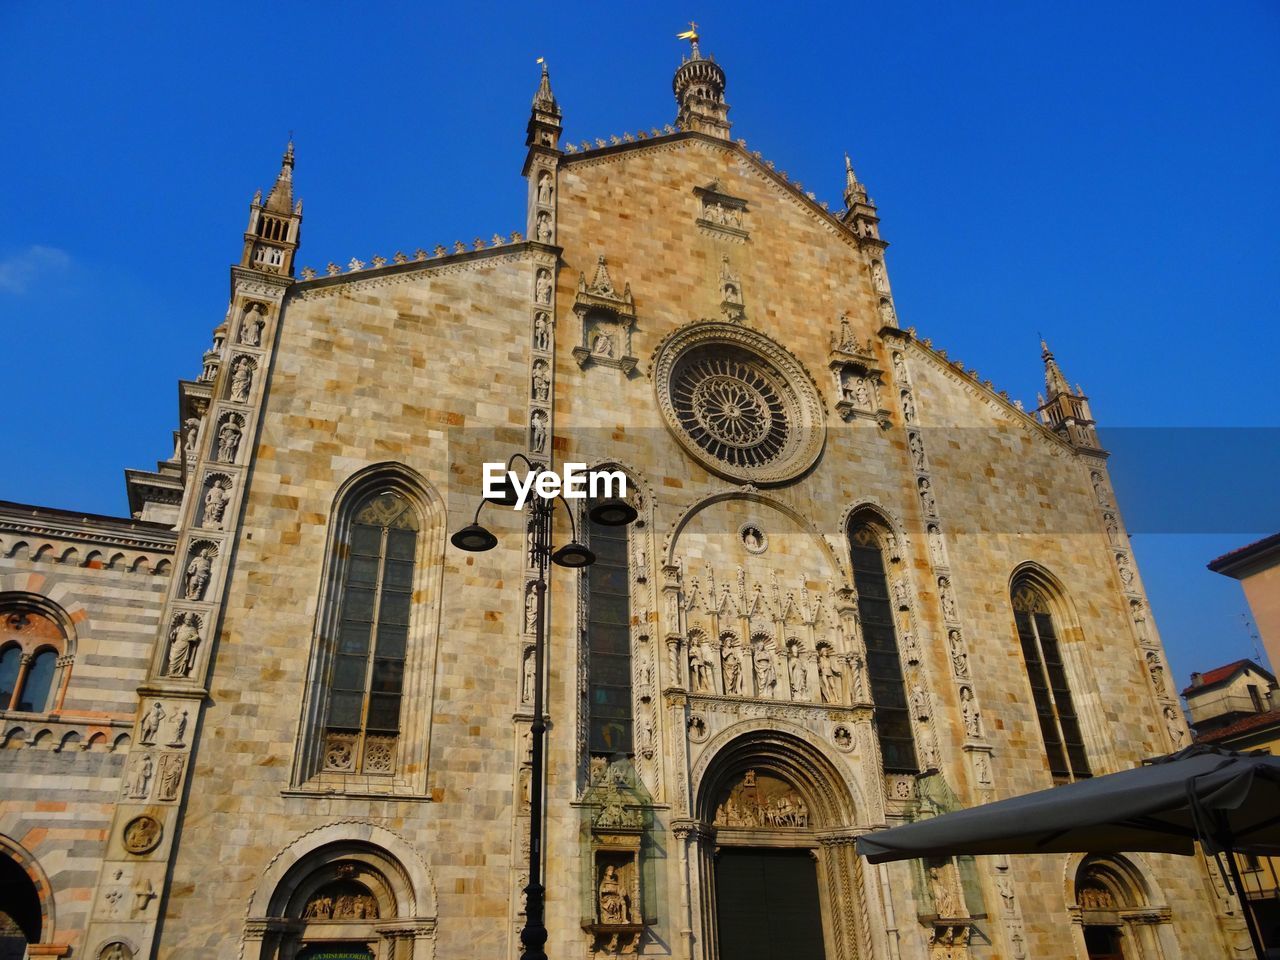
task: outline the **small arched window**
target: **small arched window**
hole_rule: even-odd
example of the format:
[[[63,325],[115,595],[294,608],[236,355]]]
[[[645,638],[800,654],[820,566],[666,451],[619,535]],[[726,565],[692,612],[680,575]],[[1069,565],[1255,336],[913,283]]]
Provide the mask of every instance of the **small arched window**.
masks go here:
[[[56,709],[60,691],[64,686],[66,662],[61,659],[68,651],[67,636],[58,620],[42,608],[49,605],[37,598],[0,594],[0,709],[38,713]]]
[[[397,740],[401,729],[401,705],[420,519],[412,505],[397,492],[384,490],[368,495],[355,506],[345,546],[345,559],[338,600],[339,609],[334,650],[328,678],[325,729],[324,767],[332,770],[370,774],[393,774]]]
[[[1039,726],[1042,734],[1052,776],[1056,782],[1066,782],[1091,776],[1079,723],[1062,656],[1058,630],[1048,598],[1038,585],[1025,579],[1015,582],[1012,592],[1012,603],[1017,632],[1031,688]]]
[[[909,710],[903,672],[880,539],[877,529],[868,522],[853,526],[850,536],[850,545],[854,582],[858,598],[858,610],[867,660],[867,676],[875,709],[876,725],[885,771],[895,773],[920,773]]]

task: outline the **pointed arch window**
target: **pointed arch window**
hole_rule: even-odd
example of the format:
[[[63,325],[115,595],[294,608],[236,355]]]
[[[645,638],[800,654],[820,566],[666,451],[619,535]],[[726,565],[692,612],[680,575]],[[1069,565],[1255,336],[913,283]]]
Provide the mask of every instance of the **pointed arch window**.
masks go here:
[[[1047,596],[1034,584],[1022,580],[1013,586],[1012,600],[1015,622],[1051,773],[1056,782],[1066,782],[1091,776],[1080,727],[1061,652],[1058,630]]]
[[[401,726],[402,700],[420,522],[415,508],[396,491],[382,490],[369,495],[355,505],[345,544],[338,551],[346,554],[341,576],[335,642],[328,676],[324,716],[325,738],[323,765],[326,770],[379,775],[393,775]]]
[[[896,773],[919,773],[920,769],[916,751],[880,537],[878,530],[868,522],[854,527],[850,535],[850,547],[859,614],[867,659],[867,676],[875,708],[876,724],[885,771]]]
[[[587,520],[590,547],[596,553],[596,562],[586,570],[588,598],[587,623],[588,670],[588,751],[591,755],[610,758],[617,754],[633,753],[632,676],[630,629],[630,585],[628,532],[626,526],[607,526]]]

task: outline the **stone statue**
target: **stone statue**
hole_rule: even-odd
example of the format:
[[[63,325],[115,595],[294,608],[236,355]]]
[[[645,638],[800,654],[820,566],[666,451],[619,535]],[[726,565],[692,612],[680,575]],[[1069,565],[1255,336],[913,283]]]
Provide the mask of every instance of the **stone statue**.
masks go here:
[[[1164,691],[1163,674],[1163,668],[1158,655],[1153,650],[1146,653],[1147,668],[1149,672],[1154,689],[1158,695],[1163,695]]]
[[[788,668],[789,680],[793,699],[807,698],[808,690],[807,685],[808,677],[803,655],[796,650],[789,659]]]
[[[724,684],[724,691],[726,695],[739,696],[743,695],[743,664],[740,651],[737,645],[726,639],[722,647],[722,665]]]
[[[184,759],[179,756],[168,756],[162,763],[157,793],[160,800],[172,800],[176,799],[180,785]]]
[[[928,541],[932,558],[935,565],[943,565],[945,562],[945,552],[943,540],[939,527],[935,524],[929,524],[927,528],[927,533]]]
[[[551,217],[546,213],[539,213],[537,219],[536,228],[538,241],[545,243],[550,243],[552,238]]]
[[[533,633],[537,624],[537,591],[535,586],[530,584],[526,591],[525,612],[525,629],[526,633]]]
[[[230,399],[234,402],[247,402],[252,382],[253,364],[246,356],[237,358],[232,367],[230,386]]]
[[[177,720],[173,737],[168,745],[172,747],[179,747],[184,745],[185,730],[186,730],[189,718],[189,711],[183,708]]]
[[[623,924],[627,922],[626,898],[615,867],[609,864],[605,869],[598,890],[598,900],[601,924]]]
[[[872,278],[875,288],[880,291],[886,290],[887,288],[883,266],[881,262],[877,260],[872,262]]]
[[[916,422],[916,412],[913,399],[909,391],[903,390],[901,394],[902,405],[904,422],[910,424]]]
[[[196,453],[200,420],[196,418],[189,418],[184,421],[183,430],[184,444],[187,460],[194,460]]]
[[[534,323],[534,348],[543,351],[548,351],[550,348],[550,322],[547,313],[538,313],[535,318]]]
[[[991,784],[991,777],[990,762],[986,754],[980,752],[976,754],[975,763],[975,768],[977,781],[981,784]]]
[[[909,602],[908,589],[905,580],[901,578],[895,578],[892,585],[893,596],[896,604],[899,609],[909,609]]]
[[[547,415],[544,411],[538,410],[531,416],[531,446],[534,451],[545,452],[547,443],[547,426],[548,420]]]
[[[971,738],[977,738],[982,735],[980,715],[975,701],[972,689],[965,685],[960,692],[962,715],[966,735]]]
[[[202,600],[210,580],[212,564],[212,553],[210,548],[204,547],[191,558],[185,573],[184,592],[185,599],[195,601]]]
[[[950,580],[946,577],[940,577],[938,582],[940,599],[945,619],[955,622],[959,620],[956,602],[952,592]]]
[[[260,345],[262,331],[265,325],[265,318],[262,306],[256,303],[250,305],[242,321],[240,336],[240,342],[245,345],[252,346]]]
[[[754,658],[759,696],[773,697],[777,682],[776,668],[773,655],[765,643],[761,643],[755,648]]]
[[[539,360],[534,364],[532,381],[533,396],[534,400],[545,401],[549,399],[550,380],[548,374],[547,362]]]
[[[522,666],[522,702],[533,703],[535,688],[535,661],[534,652],[531,648],[525,654]]]
[[[538,184],[537,198],[539,203],[545,205],[550,205],[553,190],[551,174],[544,172],[539,177]]]
[[[838,668],[836,660],[831,655],[830,647],[824,645],[819,649],[818,668],[820,694],[823,702],[831,704],[840,703],[839,677],[842,672]]]
[[[917,680],[912,683],[910,694],[910,698],[913,711],[918,720],[923,721],[928,720],[930,715],[928,703],[928,696],[920,682]]]
[[[865,409],[870,407],[870,397],[865,378],[859,377],[856,382],[855,389],[856,403],[861,407]]]
[[[712,650],[708,639],[704,636],[695,638],[691,636],[689,641],[690,685],[695,693],[715,693],[711,659]]]
[[[1114,547],[1119,545],[1119,530],[1117,518],[1114,513],[1106,513],[1104,519],[1105,527],[1110,541]]]
[[[914,633],[909,631],[903,633],[903,653],[907,662],[912,664],[919,663],[921,657],[919,645]]]
[[[154,771],[154,765],[149,754],[143,754],[133,764],[126,782],[126,794],[133,799],[144,799],[148,796],[150,784]]]
[[[900,382],[906,384],[907,378],[904,359],[902,353],[896,352],[893,355],[893,364],[895,376]]]
[[[896,319],[893,306],[889,300],[885,299],[880,302],[879,312],[882,324],[889,326],[894,325]]]
[[[918,433],[912,432],[908,434],[910,452],[915,470],[922,471],[925,469],[925,462],[923,445],[920,437]]]
[[[602,332],[595,332],[592,343],[592,353],[597,356],[612,357],[613,353],[612,343],[612,339],[609,334]]]
[[[157,700],[153,702],[152,709],[144,714],[141,723],[140,734],[141,732],[140,743],[144,745],[153,745],[161,722],[165,719],[167,715],[161,702]]]
[[[133,960],[134,954],[132,950],[124,944],[119,941],[115,941],[105,946],[99,956],[99,960]]]
[[[931,516],[937,516],[936,502],[931,489],[930,481],[926,478],[919,479],[919,492],[925,514]]]
[[[930,890],[934,903],[935,912],[938,917],[945,918],[954,918],[962,916],[964,912],[961,907],[946,864],[931,864],[928,868],[928,875]]]
[[[547,304],[551,304],[552,285],[551,276],[549,271],[545,269],[538,269],[536,276],[536,298],[538,303]]]
[[[220,427],[218,433],[218,459],[223,462],[234,462],[241,437],[241,430],[233,420],[227,420]]]
[[[964,678],[968,676],[967,655],[964,649],[960,630],[952,629],[948,634],[950,654],[954,672],[957,677]]]
[[[219,482],[214,481],[207,490],[204,499],[204,507],[203,526],[215,529],[222,529],[223,517],[230,497]]]
[[[196,613],[188,613],[178,617],[170,633],[170,645],[168,653],[166,677],[186,678],[189,674],[193,663],[195,650],[200,641],[199,628],[200,622]]]
[[[1175,751],[1182,748],[1186,736],[1185,731],[1176,711],[1172,706],[1165,706],[1163,711],[1166,722],[1166,727]]]
[[[1098,503],[1104,505],[1109,502],[1105,482],[1101,473],[1097,471],[1092,471],[1090,475],[1092,484]]]
[[[1120,578],[1126,588],[1131,587],[1134,581],[1134,574],[1126,554],[1117,554],[1117,562]]]

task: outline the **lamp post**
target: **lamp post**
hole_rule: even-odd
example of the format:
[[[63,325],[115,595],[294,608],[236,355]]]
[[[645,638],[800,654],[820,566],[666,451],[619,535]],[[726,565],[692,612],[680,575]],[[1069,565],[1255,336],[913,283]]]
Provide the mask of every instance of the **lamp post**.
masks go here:
[[[533,552],[537,574],[533,585],[535,593],[534,690],[531,732],[530,839],[525,911],[526,921],[521,934],[522,952],[519,960],[547,960],[544,948],[547,938],[544,913],[545,891],[541,881],[543,800],[545,773],[545,742],[546,720],[544,708],[545,595],[547,587],[548,561],[570,569],[588,567],[597,559],[591,550],[577,540],[573,511],[564,503],[571,525],[571,541],[553,552],[551,542],[554,502],[562,497],[543,498],[535,493],[526,502],[526,509],[532,510]],[[453,545],[467,552],[484,552],[498,545],[497,537],[479,523],[480,512],[489,501],[481,500],[472,523],[451,535]],[[637,517],[635,509],[623,499],[610,498],[596,502],[589,511],[592,521],[617,527],[628,524]],[[508,458],[501,495],[493,501],[513,508],[518,500],[509,476],[512,465],[520,459],[535,476],[544,469],[519,452]]]

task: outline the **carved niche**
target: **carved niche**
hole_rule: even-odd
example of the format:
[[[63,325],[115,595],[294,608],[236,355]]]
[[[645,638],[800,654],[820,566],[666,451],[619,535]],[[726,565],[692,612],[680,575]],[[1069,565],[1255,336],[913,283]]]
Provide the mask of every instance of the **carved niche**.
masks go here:
[[[584,808],[590,819],[591,856],[586,860],[590,870],[591,910],[581,928],[592,937],[591,955],[601,957],[636,954],[645,928],[642,900],[642,840],[646,828],[644,809],[651,801],[639,786],[634,769],[628,760],[605,765],[602,761],[593,765],[591,785],[584,796]]]
[[[828,364],[834,376],[837,395],[836,410],[844,420],[851,421],[860,418],[872,421],[886,429],[890,426],[889,413],[883,402],[884,390],[883,371],[877,365],[872,338],[862,342],[854,335],[847,315],[841,315],[838,332],[832,332]]]
[[[698,200],[698,216],[696,222],[699,229],[721,239],[743,244],[749,237],[746,221],[748,204],[746,200],[726,194],[718,180],[713,180],[704,187],[695,187],[693,191]]]
[[[628,283],[620,293],[612,281],[605,257],[600,255],[593,280],[589,284],[581,273],[573,308],[581,327],[581,341],[571,352],[581,368],[594,364],[619,369],[628,375],[635,367],[638,359],[631,355],[631,336],[636,317],[633,297]]]

